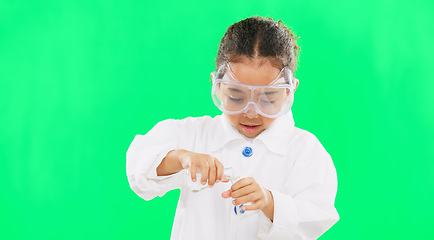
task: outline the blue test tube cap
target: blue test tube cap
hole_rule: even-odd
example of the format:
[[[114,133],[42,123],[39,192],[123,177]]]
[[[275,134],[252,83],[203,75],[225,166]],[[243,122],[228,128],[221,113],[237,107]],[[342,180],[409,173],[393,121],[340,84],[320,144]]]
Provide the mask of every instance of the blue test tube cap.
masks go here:
[[[234,210],[235,214],[239,215],[238,214],[239,211],[239,214],[244,214],[245,212],[241,207],[244,205],[242,204],[238,206],[234,206]],[[238,208],[238,212],[237,210]]]

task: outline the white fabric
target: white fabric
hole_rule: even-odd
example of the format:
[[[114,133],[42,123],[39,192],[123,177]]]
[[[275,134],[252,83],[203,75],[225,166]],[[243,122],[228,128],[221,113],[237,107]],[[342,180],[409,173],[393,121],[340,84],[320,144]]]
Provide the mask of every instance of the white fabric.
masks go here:
[[[230,125],[225,116],[189,118],[181,120],[166,120],[159,123],[145,135],[136,135],[127,153],[127,175],[131,188],[143,199],[150,200],[157,196],[163,196],[167,191],[178,188],[181,192],[174,220],[171,239],[176,240],[214,240],[291,239],[316,239],[340,219],[334,205],[337,188],[336,172],[331,158],[315,136],[308,132],[295,127],[291,111],[289,113],[275,120],[273,124],[254,139],[246,138]],[[175,149],[184,149],[195,152],[209,154],[217,158],[227,167],[233,167],[245,177],[252,177],[262,186],[272,192],[274,199],[274,222],[270,221],[262,211],[248,212],[243,215],[234,215],[232,199],[223,199],[220,194],[230,188],[230,183],[218,183],[212,188],[206,188],[198,192],[192,192],[188,187],[187,181],[191,181],[185,170],[169,176],[157,176],[156,168],[169,151]],[[250,158],[243,156],[242,151],[247,145],[253,149],[253,154]]]

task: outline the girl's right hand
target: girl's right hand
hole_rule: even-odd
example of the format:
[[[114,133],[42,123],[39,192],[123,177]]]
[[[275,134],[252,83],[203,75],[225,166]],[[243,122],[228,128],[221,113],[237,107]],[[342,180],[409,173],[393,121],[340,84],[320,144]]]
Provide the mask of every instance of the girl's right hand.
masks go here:
[[[201,173],[201,177],[200,181],[203,186],[208,182],[209,187],[211,187],[216,183],[222,181],[223,171],[224,173],[224,167],[222,163],[216,158],[207,154],[203,154],[192,152],[185,150],[175,150],[179,152],[178,158],[183,169],[189,169],[190,171],[192,181],[195,182],[197,181],[196,176],[197,173]]]

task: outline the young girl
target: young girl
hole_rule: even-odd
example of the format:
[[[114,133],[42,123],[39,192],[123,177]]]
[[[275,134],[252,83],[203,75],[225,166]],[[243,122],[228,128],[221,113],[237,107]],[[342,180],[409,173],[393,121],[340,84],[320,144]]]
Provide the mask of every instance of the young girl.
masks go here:
[[[285,25],[268,18],[252,17],[231,25],[221,40],[216,62],[217,68],[212,74],[212,98],[217,107],[225,113],[213,118],[207,116],[180,120],[166,120],[159,123],[145,135],[136,135],[127,153],[127,175],[131,188],[143,199],[150,200],[157,196],[163,196],[167,191],[179,188],[181,192],[173,225],[171,239],[247,239],[316,239],[338,221],[339,217],[334,206],[337,184],[336,172],[330,156],[313,134],[295,127],[290,109],[292,105],[294,92],[298,85],[298,80],[293,77],[298,49],[294,35]]]

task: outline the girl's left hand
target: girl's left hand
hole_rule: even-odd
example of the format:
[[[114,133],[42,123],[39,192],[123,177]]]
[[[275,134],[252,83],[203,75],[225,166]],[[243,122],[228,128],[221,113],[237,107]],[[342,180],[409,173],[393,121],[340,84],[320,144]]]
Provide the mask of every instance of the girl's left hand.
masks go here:
[[[251,202],[253,205],[245,205],[241,208],[246,211],[257,210],[262,210],[266,216],[273,220],[274,208],[274,204],[273,197],[270,191],[266,189],[261,187],[251,176],[247,178],[243,178],[238,181],[231,186],[231,189],[222,193],[222,198],[227,198],[231,197],[234,198],[233,203],[235,206]]]

